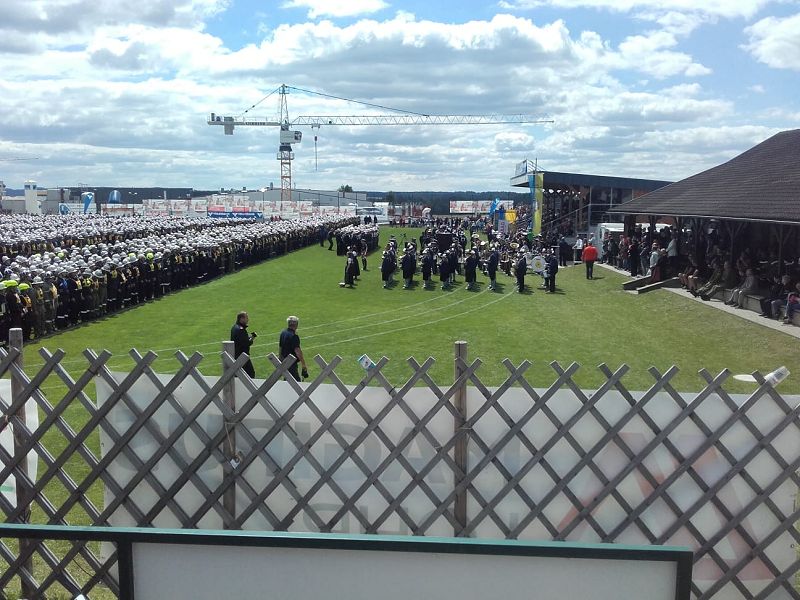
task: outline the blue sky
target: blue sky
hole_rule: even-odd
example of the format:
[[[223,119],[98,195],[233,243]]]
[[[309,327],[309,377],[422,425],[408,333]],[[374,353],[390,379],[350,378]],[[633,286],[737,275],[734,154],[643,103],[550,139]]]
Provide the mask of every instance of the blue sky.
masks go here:
[[[0,11],[0,158],[38,156],[39,161],[0,162],[0,179],[15,188],[30,176],[45,185],[180,185],[200,188],[259,187],[278,182],[277,132],[267,128],[238,129],[232,137],[206,125],[206,113],[237,114],[282,83],[354,99],[429,113],[527,113],[552,117],[554,124],[457,127],[330,127],[304,132],[305,142],[295,146],[294,179],[297,187],[334,188],[346,182],[358,190],[506,190],[516,162],[531,157],[552,170],[677,180],[728,159],[781,130],[800,127],[800,0],[502,0],[491,2],[356,0],[139,0],[136,4],[72,0],[3,0]],[[294,93],[290,98],[290,116],[381,112],[345,103]],[[273,117],[278,104],[270,98],[251,114]],[[313,134],[320,136],[315,170]]]

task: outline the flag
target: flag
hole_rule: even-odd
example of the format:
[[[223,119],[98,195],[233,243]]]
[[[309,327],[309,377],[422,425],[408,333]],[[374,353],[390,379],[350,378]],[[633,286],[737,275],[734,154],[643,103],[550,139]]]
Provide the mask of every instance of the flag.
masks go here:
[[[90,206],[94,200],[94,194],[91,192],[84,192],[80,195],[83,201],[83,214],[87,214]]]

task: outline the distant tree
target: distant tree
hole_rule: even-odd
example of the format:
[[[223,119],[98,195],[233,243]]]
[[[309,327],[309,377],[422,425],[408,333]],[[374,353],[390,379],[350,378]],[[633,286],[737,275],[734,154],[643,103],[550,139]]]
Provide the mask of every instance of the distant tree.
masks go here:
[[[392,191],[388,191],[384,196],[384,201],[394,205],[395,202],[395,193]]]
[[[352,193],[353,192],[353,188],[349,185],[341,185],[338,190],[340,192],[348,193]]]

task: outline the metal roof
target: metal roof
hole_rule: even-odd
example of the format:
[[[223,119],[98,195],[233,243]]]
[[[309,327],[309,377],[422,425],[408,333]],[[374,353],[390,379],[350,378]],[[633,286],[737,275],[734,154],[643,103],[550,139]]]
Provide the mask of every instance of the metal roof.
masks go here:
[[[712,218],[782,223],[800,223],[800,129],[779,133],[727,162],[610,209],[611,213]]]

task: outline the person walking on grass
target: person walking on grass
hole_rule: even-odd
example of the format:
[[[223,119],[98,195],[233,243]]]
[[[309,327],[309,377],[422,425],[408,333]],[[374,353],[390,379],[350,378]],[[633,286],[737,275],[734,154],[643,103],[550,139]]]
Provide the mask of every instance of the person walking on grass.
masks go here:
[[[300,344],[300,338],[296,332],[299,325],[299,321],[298,317],[292,315],[287,318],[287,328],[281,332],[279,340],[279,350],[281,362],[290,355],[297,359],[288,370],[297,382],[302,378],[298,372],[298,363],[302,364],[302,377],[306,378],[309,376],[305,359]]]
[[[249,322],[249,317],[247,311],[242,311],[237,314],[237,320],[231,330],[230,338],[234,343],[234,360],[244,353],[249,355],[252,344],[257,335],[255,332],[248,334],[247,329]],[[252,362],[249,358],[242,368],[252,379],[256,376]]]

